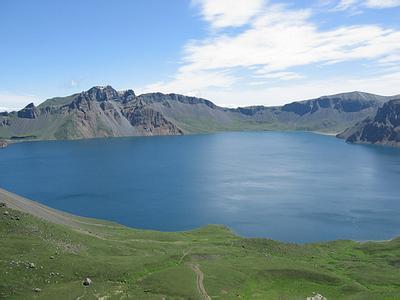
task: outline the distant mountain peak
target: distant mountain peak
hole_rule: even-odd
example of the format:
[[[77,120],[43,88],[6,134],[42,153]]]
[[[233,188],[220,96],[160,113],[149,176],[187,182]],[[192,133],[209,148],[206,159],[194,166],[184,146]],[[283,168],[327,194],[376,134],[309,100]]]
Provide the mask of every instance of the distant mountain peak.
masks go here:
[[[231,109],[220,107],[205,99],[177,94],[150,93],[138,95],[131,89],[120,91],[115,90],[111,85],[104,86],[94,86],[87,90],[68,96],[48,99],[37,107],[32,103],[20,111],[7,114],[0,114],[0,138],[9,138],[13,136],[21,136],[34,137],[38,139],[68,139],[113,136],[156,135],[207,132],[226,130],[264,130],[268,129],[291,130],[309,130],[313,131],[338,132],[352,126],[370,116],[374,116],[379,108],[393,97],[385,97],[356,91],[317,98],[274,107],[256,106]]]
[[[378,95],[370,93],[359,91],[350,91],[352,92],[347,92],[330,95],[326,95],[319,98],[317,99],[327,99],[325,98],[336,99],[346,100],[350,99],[353,101],[359,100],[360,101],[377,101],[382,103],[388,101],[388,98],[388,97]],[[394,97],[389,97],[389,98],[393,98]]]
[[[119,98],[119,94],[115,89],[108,85],[106,86],[95,86],[86,91],[82,92],[79,96],[85,98],[88,100],[96,101],[100,102],[104,101],[115,100]]]
[[[33,119],[37,118],[37,117],[39,113],[34,103],[31,103],[26,106],[26,107],[21,110],[17,112],[18,117],[28,119]]]
[[[108,85],[104,86],[94,86],[87,91],[94,90],[106,90],[106,89],[110,90],[114,90],[114,89],[111,85]]]
[[[27,104],[25,108],[35,108],[35,106],[33,102],[31,103],[29,103],[28,106]]]
[[[371,116],[351,127],[347,129],[337,136],[340,138],[346,139],[347,142],[354,143],[363,143],[387,145],[396,146],[400,146],[400,99],[395,99],[385,103],[383,106],[378,109],[374,117]]]

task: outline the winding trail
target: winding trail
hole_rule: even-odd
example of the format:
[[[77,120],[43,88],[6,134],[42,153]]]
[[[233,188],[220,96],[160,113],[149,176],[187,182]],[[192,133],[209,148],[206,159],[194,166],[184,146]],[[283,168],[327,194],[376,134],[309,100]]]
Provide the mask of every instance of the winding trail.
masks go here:
[[[54,209],[48,207],[37,202],[25,198],[12,193],[0,188],[0,201],[6,204],[10,208],[34,215],[35,216],[56,224],[65,225],[81,232],[88,234],[93,235],[87,228],[87,226],[118,227],[107,224],[97,223],[95,220],[86,222],[84,218],[80,218],[76,216]],[[204,273],[202,272],[197,264],[191,263],[190,266],[196,275],[196,283],[199,294],[203,300],[211,300],[211,298],[208,294],[204,286]],[[180,262],[191,252],[191,248],[183,252]],[[86,290],[85,289],[84,294],[77,298],[82,299],[85,295]],[[102,237],[95,235],[99,238],[106,239]],[[128,241],[120,241],[124,243]]]
[[[190,265],[192,269],[195,273],[197,277],[196,281],[198,292],[199,290],[200,295],[203,300],[211,300],[211,297],[208,295],[203,283],[204,278],[204,274],[203,273],[200,269],[198,265],[191,263]]]

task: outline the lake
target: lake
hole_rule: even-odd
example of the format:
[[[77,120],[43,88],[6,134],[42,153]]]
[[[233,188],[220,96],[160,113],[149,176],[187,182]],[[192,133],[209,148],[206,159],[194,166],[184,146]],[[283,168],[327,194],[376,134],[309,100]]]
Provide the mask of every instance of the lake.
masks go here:
[[[248,237],[266,237],[288,242],[309,242],[339,239],[372,240],[388,239],[400,234],[400,149],[361,145],[350,145],[333,137],[301,132],[229,132],[203,135],[101,139],[73,141],[52,141],[19,143],[0,150],[0,187],[55,208],[83,216],[111,220],[131,227],[167,231],[187,230],[208,224],[224,224],[240,235]]]

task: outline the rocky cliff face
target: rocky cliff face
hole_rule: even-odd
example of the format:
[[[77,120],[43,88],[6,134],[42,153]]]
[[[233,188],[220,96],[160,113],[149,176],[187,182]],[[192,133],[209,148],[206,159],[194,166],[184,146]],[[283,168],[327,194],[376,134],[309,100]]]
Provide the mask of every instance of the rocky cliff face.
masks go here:
[[[340,94],[299,102],[295,102],[279,107],[252,106],[233,109],[220,107],[205,99],[174,94],[150,93],[137,96],[133,90],[117,91],[110,86],[95,87],[83,92],[65,97],[58,97],[47,100],[38,106],[30,104],[18,112],[0,113],[0,138],[9,139],[33,138],[42,139],[73,139],[97,137],[135,136],[144,135],[178,135],[186,133],[192,133],[231,130],[301,130],[338,132],[352,126],[369,116],[374,116],[379,107],[391,98],[358,92]]]
[[[20,118],[34,119],[38,117],[39,112],[38,110],[33,103],[30,103],[23,109],[17,112],[17,116]]]
[[[283,106],[282,109],[283,111],[292,112],[302,116],[306,114],[312,114],[316,113],[321,110],[326,109],[334,110],[338,112],[346,113],[350,113],[359,112],[366,109],[373,108],[377,108],[379,105],[387,100],[387,97],[380,96],[366,93],[356,92],[328,96],[324,96],[316,99],[298,102],[294,102]]]
[[[0,137],[11,138],[17,138],[26,137],[42,139],[74,139],[100,137],[108,137],[154,135],[176,135],[183,134],[183,131],[164,116],[146,103],[138,100],[134,92],[130,90],[119,92],[115,90],[111,86],[95,87],[83,92],[69,97],[67,104],[64,98],[52,99],[47,104],[36,107],[32,104],[17,112],[3,114],[0,118]],[[58,106],[58,102],[64,103]]]
[[[369,117],[338,135],[339,138],[342,138],[351,143],[364,143],[385,145],[396,146],[400,146],[400,98],[395,100],[392,100],[386,103],[379,109],[374,117]]]
[[[375,114],[377,110],[384,102],[388,101],[393,97],[387,97],[359,92],[351,92],[322,97],[314,99],[289,103],[280,107],[272,107],[256,106],[240,108],[234,110],[242,115],[246,115],[248,119],[260,123],[267,124],[274,129],[303,130],[307,131],[334,132],[340,132],[349,127],[366,118]]]
[[[4,140],[0,140],[0,149],[3,148],[7,147],[8,145],[8,143]]]
[[[130,123],[132,126],[137,127],[143,128],[144,131],[150,134],[161,135],[179,135],[183,134],[183,131],[173,123],[167,120],[163,114],[158,111],[147,105],[142,101],[138,100],[127,106],[123,109],[122,113]]]

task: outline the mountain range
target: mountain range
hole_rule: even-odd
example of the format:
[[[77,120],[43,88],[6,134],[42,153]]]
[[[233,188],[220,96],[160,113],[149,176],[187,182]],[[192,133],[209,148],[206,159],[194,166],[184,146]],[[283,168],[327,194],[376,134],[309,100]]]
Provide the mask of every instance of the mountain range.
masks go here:
[[[293,102],[285,105],[272,107],[256,106],[233,108],[219,107],[209,100],[176,94],[151,93],[138,95],[132,90],[117,91],[110,86],[96,86],[86,91],[68,96],[49,99],[37,106],[32,103],[18,111],[0,113],[0,139],[16,140],[27,139],[49,140],[54,139],[76,139],[100,137],[140,136],[157,135],[176,135],[222,131],[259,130],[294,130],[315,131],[327,133],[339,133],[345,131],[339,137],[345,138],[350,142],[357,142],[362,139],[350,138],[349,132],[354,133],[354,125],[358,128],[368,120],[376,118],[376,114],[384,109],[391,109],[388,105],[389,101],[400,97],[388,97],[359,92],[343,93],[309,100]]]

